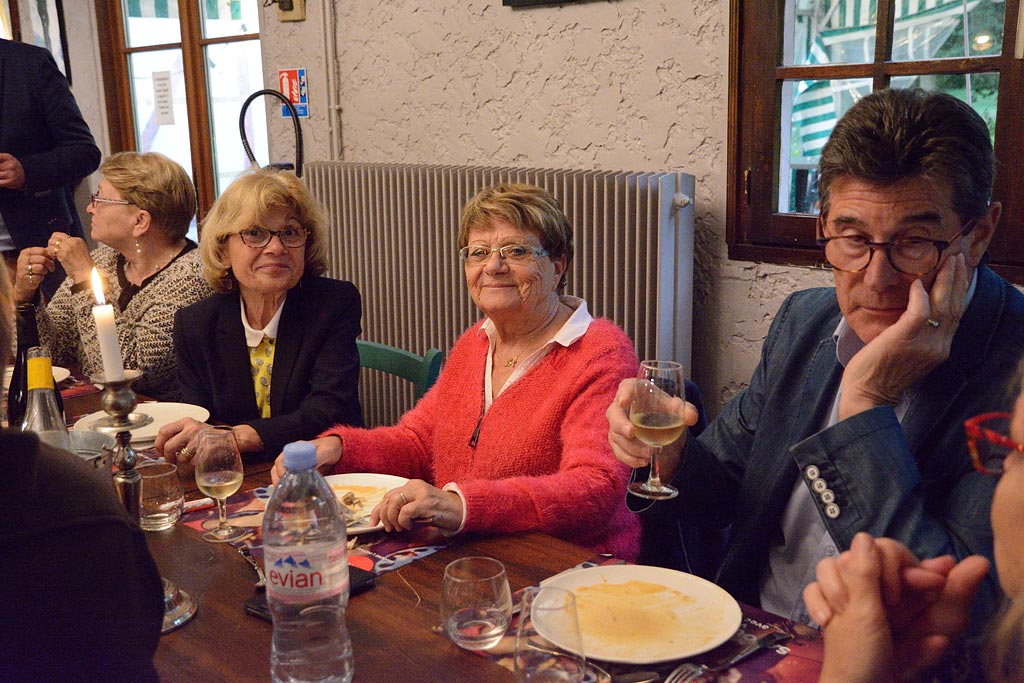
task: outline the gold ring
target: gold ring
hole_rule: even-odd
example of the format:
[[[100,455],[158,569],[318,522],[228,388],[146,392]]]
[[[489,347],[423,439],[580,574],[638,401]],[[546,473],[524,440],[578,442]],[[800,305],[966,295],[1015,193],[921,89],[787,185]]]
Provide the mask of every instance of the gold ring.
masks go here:
[[[926,320],[927,324],[931,326],[932,328],[936,328],[940,327],[940,321],[929,318],[927,319]]]
[[[406,497],[404,493],[400,491],[400,497],[402,501],[403,506],[407,504],[408,504],[407,498]]]
[[[190,450],[187,445],[179,450],[178,453],[179,457],[183,458],[186,460],[190,459],[192,454]]]
[[[27,273],[30,277],[34,274],[33,271],[33,264],[29,263],[27,266]]]

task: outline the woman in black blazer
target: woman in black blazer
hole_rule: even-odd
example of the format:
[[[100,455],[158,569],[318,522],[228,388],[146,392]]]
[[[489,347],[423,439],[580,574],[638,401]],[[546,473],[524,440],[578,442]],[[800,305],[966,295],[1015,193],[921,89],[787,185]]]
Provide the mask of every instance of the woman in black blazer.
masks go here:
[[[314,438],[322,431],[338,423],[363,424],[358,397],[359,359],[355,341],[360,333],[361,301],[353,283],[325,278],[324,215],[300,179],[288,172],[263,170],[241,176],[218,198],[203,224],[200,245],[206,279],[217,293],[176,313],[173,337],[178,361],[178,376],[185,401],[209,408],[212,421],[233,425],[241,452],[262,451],[275,456],[287,442]],[[187,417],[161,428],[155,447],[170,462],[189,463],[195,451],[197,433],[205,425]]]

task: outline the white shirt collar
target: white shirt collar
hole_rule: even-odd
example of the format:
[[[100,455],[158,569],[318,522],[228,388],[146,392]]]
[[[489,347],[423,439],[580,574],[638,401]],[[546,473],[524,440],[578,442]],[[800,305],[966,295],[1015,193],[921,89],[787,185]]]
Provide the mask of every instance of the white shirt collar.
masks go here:
[[[243,327],[245,334],[247,346],[251,348],[258,346],[265,336],[272,339],[276,338],[281,315],[283,310],[284,300],[266,327],[261,330],[255,329],[248,324],[246,315],[244,302],[239,296],[240,304],[240,314]]]

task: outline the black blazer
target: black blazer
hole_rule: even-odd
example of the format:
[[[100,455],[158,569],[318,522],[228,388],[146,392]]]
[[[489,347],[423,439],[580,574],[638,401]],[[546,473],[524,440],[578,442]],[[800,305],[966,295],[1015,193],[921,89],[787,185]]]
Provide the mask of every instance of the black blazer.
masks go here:
[[[0,187],[0,213],[18,249],[45,245],[53,230],[65,231],[72,235],[83,236],[82,227],[72,200],[72,186],[98,168],[101,154],[64,77],[47,50],[32,45],[0,39],[0,150],[17,157],[25,172],[25,186],[17,191]]]
[[[243,423],[252,426],[261,436],[267,454],[276,456],[287,442],[312,439],[335,424],[363,425],[358,393],[359,357],[355,341],[361,332],[361,299],[353,283],[308,275],[287,294],[279,325],[271,383],[271,418],[259,418],[237,292],[216,294],[176,312],[173,335],[178,364],[177,370],[184,401],[209,408],[212,420],[234,425]]]

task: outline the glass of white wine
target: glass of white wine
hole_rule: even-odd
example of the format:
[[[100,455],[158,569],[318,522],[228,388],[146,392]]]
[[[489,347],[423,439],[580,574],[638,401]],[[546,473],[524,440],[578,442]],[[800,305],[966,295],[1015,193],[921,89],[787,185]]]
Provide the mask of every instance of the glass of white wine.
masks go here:
[[[243,479],[243,466],[236,440],[230,427],[208,427],[199,432],[195,461],[195,473],[197,486],[205,494],[216,500],[219,520],[219,526],[203,535],[204,540],[211,542],[226,542],[236,540],[246,535],[248,530],[227,524],[226,499],[240,489]]]
[[[654,500],[675,498],[679,490],[660,481],[660,458],[662,447],[676,441],[683,433],[686,427],[683,415],[678,412],[673,399],[680,396],[684,389],[682,367],[679,363],[671,361],[646,360],[641,363],[629,412],[630,420],[640,441],[653,448],[648,479],[643,482],[632,482],[627,489],[635,495]]]

